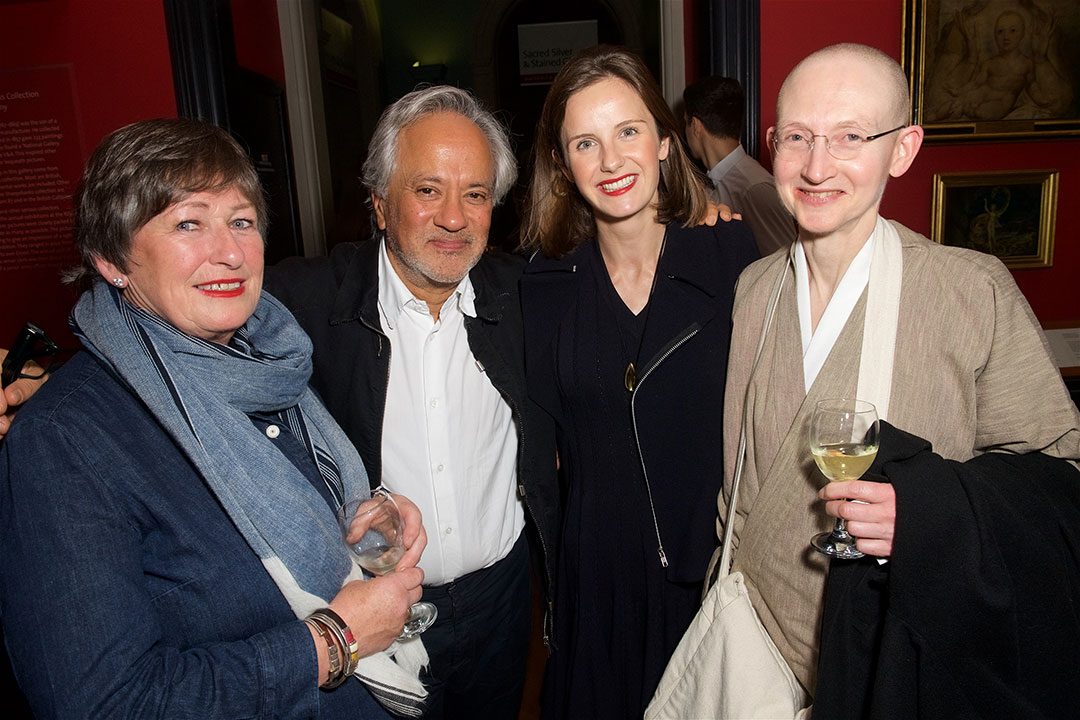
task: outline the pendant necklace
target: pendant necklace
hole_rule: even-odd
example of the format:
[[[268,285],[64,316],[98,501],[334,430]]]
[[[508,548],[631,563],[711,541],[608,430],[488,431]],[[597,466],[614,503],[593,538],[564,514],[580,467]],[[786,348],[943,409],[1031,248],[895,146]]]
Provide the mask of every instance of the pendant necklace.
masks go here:
[[[646,306],[644,310],[645,316],[641,325],[641,334],[639,338],[637,350],[634,357],[629,360],[624,375],[624,386],[627,391],[633,393],[637,383],[637,373],[634,360],[640,358],[640,352],[648,320],[648,314],[652,305],[652,299],[659,274],[659,266],[666,248],[667,236],[666,228],[656,263]]]

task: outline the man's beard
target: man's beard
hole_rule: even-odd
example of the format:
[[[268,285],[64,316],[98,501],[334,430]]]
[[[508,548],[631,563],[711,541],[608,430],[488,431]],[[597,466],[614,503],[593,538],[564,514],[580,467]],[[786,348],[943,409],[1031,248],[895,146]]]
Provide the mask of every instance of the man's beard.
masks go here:
[[[471,256],[479,242],[474,234],[462,235],[455,235],[452,239],[457,242],[464,242],[465,246],[460,252],[437,254],[436,257],[446,257],[446,263],[432,262],[423,255],[411,256],[404,252],[389,230],[385,235],[388,250],[398,261],[401,266],[408,269],[409,273],[416,278],[421,278],[430,285],[446,288],[456,287],[479,261],[482,251],[468,258],[467,266],[447,268],[443,264],[458,265],[453,258]],[[435,238],[426,237],[425,245]]]

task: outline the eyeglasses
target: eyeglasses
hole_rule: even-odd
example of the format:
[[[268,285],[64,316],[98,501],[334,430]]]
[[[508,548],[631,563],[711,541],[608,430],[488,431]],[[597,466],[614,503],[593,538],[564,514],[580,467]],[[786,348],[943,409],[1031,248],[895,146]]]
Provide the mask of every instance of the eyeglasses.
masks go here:
[[[809,154],[816,144],[815,138],[824,138],[826,150],[837,160],[850,160],[855,158],[865,144],[908,127],[906,124],[883,132],[866,136],[850,131],[841,131],[831,135],[811,134],[801,129],[789,129],[781,133],[774,133],[772,141],[777,156],[797,157]]]

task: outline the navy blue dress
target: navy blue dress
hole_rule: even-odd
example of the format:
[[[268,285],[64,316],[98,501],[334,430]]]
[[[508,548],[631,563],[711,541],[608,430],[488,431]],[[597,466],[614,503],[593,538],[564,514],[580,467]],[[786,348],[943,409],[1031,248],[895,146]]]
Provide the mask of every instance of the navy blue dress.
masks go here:
[[[742,268],[757,256],[751,237],[741,226],[685,230],[672,225],[649,305],[636,315],[625,306],[611,282],[596,243],[588,243],[563,260],[534,259],[522,281],[529,393],[556,418],[566,499],[553,617],[554,645],[545,682],[543,715],[549,718],[640,718],[670,657],[698,606],[704,573],[714,545],[715,497],[722,484],[721,417],[734,282]],[[637,389],[632,395],[623,384],[627,363],[633,360],[637,371]],[[669,565],[661,563],[660,544]]]

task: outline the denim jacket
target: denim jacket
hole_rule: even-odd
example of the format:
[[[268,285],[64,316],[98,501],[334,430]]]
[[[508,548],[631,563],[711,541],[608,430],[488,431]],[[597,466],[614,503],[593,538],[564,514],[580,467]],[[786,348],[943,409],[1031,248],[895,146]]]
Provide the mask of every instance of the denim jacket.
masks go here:
[[[333,692],[316,689],[316,651],[306,624],[296,619],[288,604],[198,474],[136,397],[92,356],[83,351],[66,364],[25,407],[0,449],[0,618],[15,674],[37,717],[238,718],[386,718],[382,710],[358,681],[351,679]]]

